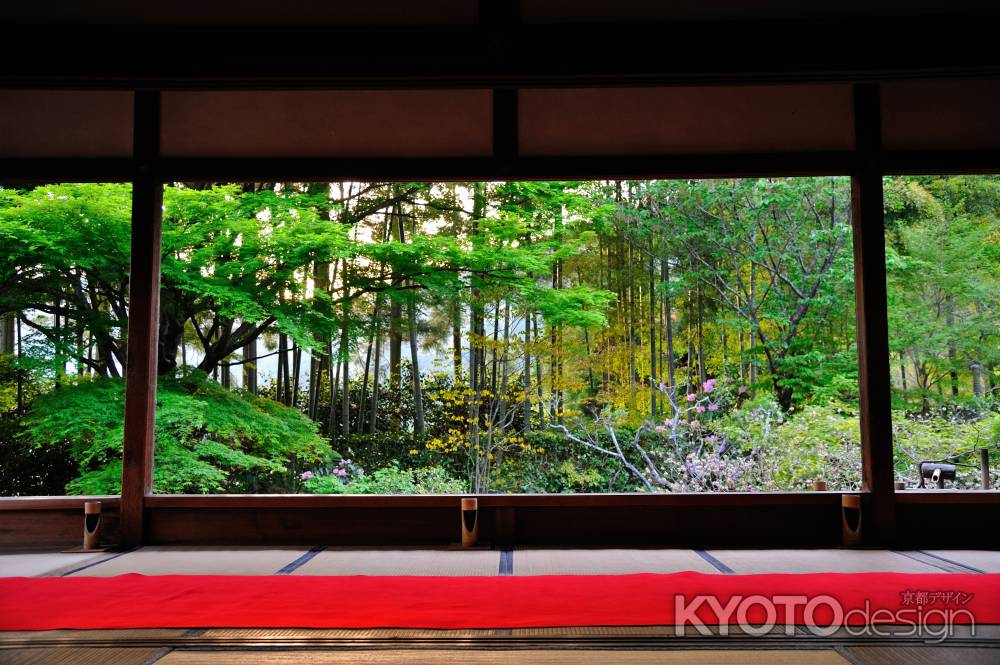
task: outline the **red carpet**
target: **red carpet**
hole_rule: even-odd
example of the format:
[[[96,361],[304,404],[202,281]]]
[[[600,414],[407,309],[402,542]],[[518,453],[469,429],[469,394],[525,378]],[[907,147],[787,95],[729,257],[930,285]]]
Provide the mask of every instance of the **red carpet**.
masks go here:
[[[683,594],[692,607],[697,594],[712,594],[723,609],[732,601],[731,612],[715,611],[707,600],[697,606],[697,615],[708,624],[738,623],[739,603],[750,622],[760,625],[768,618],[758,600],[783,596],[830,596],[841,604],[844,614],[838,621],[855,625],[869,622],[861,615],[847,612],[859,608],[910,611],[909,620],[927,623],[1000,623],[1000,575],[866,573],[862,574],[824,574],[714,575],[686,572],[666,575],[498,577],[324,577],[149,576],[129,575],[107,578],[0,578],[0,630],[165,628],[174,627],[304,627],[327,628],[410,627],[450,629],[484,627],[671,625],[686,615],[676,616],[675,594]],[[812,623],[826,626],[837,620],[827,601],[816,601]],[[794,623],[806,623],[805,599],[793,604]],[[875,623],[898,623],[897,615],[874,615]],[[774,621],[787,624],[785,606],[779,605]],[[746,602],[740,597],[762,594]]]

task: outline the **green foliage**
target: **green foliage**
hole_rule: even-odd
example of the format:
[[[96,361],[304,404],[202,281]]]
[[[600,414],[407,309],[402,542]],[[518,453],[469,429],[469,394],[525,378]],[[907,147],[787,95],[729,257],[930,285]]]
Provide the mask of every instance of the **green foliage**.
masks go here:
[[[158,389],[155,465],[155,487],[163,493],[187,493],[272,491],[295,487],[295,467],[315,464],[331,456],[329,445],[317,435],[315,425],[295,411],[266,399],[230,392],[195,372],[161,380]],[[103,494],[120,492],[124,399],[124,382],[118,379],[100,378],[55,390],[37,399],[26,421],[26,432],[35,447],[66,447],[81,474],[65,487],[72,494]]]
[[[401,495],[424,494],[458,494],[466,491],[466,484],[462,481],[452,477],[440,467],[401,468],[397,462],[375,471],[372,475],[366,475],[358,468],[352,469],[350,473],[340,477],[336,474],[322,475],[312,475],[304,481],[305,489],[310,492],[321,494],[392,494]]]
[[[675,181],[178,185],[165,187],[155,490],[165,492],[277,492],[364,493],[802,490],[818,477],[837,489],[856,489],[860,484],[857,404],[858,376],[849,180],[823,177]],[[0,190],[0,318],[16,316],[24,327],[15,358],[0,356],[0,492],[116,492],[120,484],[123,394],[120,376],[127,354],[130,186],[81,184]],[[997,400],[1000,371],[1000,177],[920,177],[885,179],[887,279],[897,478],[914,482],[916,461],[947,458],[974,465],[975,447],[1000,446]],[[262,372],[280,334],[305,353],[297,399],[274,383],[262,385],[263,398],[224,389],[238,353],[252,347],[264,356],[245,365]],[[456,332],[464,366],[421,367],[396,357],[390,382],[383,364],[390,338],[404,347],[412,331],[419,354],[450,358]],[[358,367],[380,336],[378,411],[371,428],[371,383]],[[547,428],[561,424],[595,444],[584,448]],[[622,456],[611,455],[610,423],[625,446]],[[961,467],[959,486],[975,486],[975,468]],[[632,440],[649,454],[657,474],[632,472],[647,465]],[[343,381],[329,385],[338,371],[348,371],[345,419]],[[179,367],[190,358],[202,371]]]
[[[822,405],[810,405],[798,412],[783,425],[774,429],[774,435],[763,442],[762,448],[771,466],[772,489],[787,491],[801,491],[809,489],[813,480],[824,480],[832,490],[859,490],[861,485],[861,453],[859,423],[857,410],[833,403]]]

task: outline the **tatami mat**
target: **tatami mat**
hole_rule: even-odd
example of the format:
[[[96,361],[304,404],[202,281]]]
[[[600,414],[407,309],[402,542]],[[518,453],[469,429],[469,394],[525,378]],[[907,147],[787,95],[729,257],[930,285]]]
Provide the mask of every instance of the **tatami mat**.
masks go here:
[[[612,549],[534,550],[514,550],[513,563],[513,575],[518,576],[549,575],[579,575],[657,573],[669,573],[685,571],[694,571],[706,573],[720,572],[691,549]]]
[[[442,576],[489,576],[498,574],[500,555],[499,551],[483,550],[460,551],[456,550],[327,550],[320,552],[290,574],[301,575]]]
[[[0,553],[0,577],[26,577],[58,575],[79,566],[85,565],[89,562],[98,560],[106,555],[101,553],[20,552],[18,553]]]
[[[926,554],[978,570],[987,573],[1000,573],[1000,551],[976,550],[925,550]]]
[[[199,547],[145,547],[73,573],[73,576],[110,576],[131,573],[147,575],[269,575],[275,573],[307,552],[309,548]]]
[[[709,554],[733,570],[734,574],[853,572],[942,573],[940,569],[891,551],[881,550],[816,549],[812,550],[709,550]]]
[[[569,574],[573,575],[696,572],[710,573],[731,572],[737,574],[840,572],[895,572],[916,573],[975,572],[1000,573],[1000,551],[950,550],[912,551],[828,549],[816,550],[711,550],[704,552],[686,549],[522,549],[502,553],[496,550],[328,549],[297,547],[273,548],[235,547],[147,547],[125,553],[0,552],[0,576],[108,576],[130,573],[150,575],[187,574],[273,575],[279,573],[301,575],[398,575],[489,576],[507,573],[520,576]]]

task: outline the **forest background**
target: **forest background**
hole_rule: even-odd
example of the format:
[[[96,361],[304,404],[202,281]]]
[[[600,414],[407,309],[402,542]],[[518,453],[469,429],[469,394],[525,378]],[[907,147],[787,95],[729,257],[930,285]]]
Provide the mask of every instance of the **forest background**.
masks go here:
[[[780,178],[729,180],[458,183],[174,184],[165,188],[154,491],[168,493],[382,493],[716,491],[802,490],[823,479],[832,490],[860,487],[854,278],[849,178]],[[127,329],[131,191],[123,184],[65,184],[0,192],[0,495],[117,493],[120,489]],[[896,479],[915,484],[917,461],[947,459],[961,464],[956,486],[977,487],[976,449],[1000,447],[1000,177],[906,177],[884,180]]]

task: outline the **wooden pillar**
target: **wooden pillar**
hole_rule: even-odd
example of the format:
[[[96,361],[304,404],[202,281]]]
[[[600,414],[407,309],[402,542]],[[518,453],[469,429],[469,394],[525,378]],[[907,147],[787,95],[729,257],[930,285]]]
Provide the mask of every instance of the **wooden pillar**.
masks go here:
[[[883,198],[882,186],[880,97],[878,84],[865,83],[854,86],[855,125],[858,159],[852,178],[852,198],[858,355],[859,359],[859,404],[863,475],[863,490],[868,493],[870,518],[866,520],[864,539],[869,544],[889,545],[895,540],[895,512],[887,306]]]
[[[131,249],[125,415],[120,518],[121,545],[135,546],[143,543],[145,499],[152,489],[157,360],[162,208],[162,185],[156,176],[154,167],[159,151],[160,92],[138,91],[135,97],[134,126],[134,149],[135,173],[132,196]]]
[[[500,167],[505,173],[510,172],[518,157],[519,152],[518,125],[518,91],[514,89],[503,89],[499,88],[493,90],[493,155]]]

